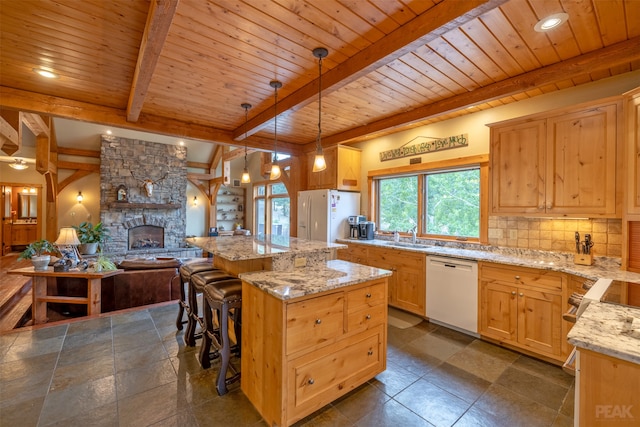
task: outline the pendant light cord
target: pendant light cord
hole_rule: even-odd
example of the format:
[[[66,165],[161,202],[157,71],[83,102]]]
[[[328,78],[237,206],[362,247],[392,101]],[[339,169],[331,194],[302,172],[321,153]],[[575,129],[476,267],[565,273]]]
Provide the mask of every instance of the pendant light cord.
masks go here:
[[[320,56],[318,61],[319,67],[319,90],[318,101],[319,105],[318,112],[318,134],[316,139],[317,149],[321,146],[321,122],[322,100],[322,56]]]

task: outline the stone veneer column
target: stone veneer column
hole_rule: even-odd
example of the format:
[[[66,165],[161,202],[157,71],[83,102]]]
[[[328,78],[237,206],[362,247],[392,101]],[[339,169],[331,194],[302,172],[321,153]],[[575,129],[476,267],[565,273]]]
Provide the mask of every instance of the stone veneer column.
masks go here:
[[[105,244],[105,253],[120,253],[127,252],[128,231],[125,223],[132,221],[154,225],[161,221],[165,228],[164,244],[166,248],[185,247],[186,223],[186,188],[187,184],[186,147],[176,146],[132,139],[102,135],[101,140],[101,211],[100,220],[110,230],[111,239]],[[128,203],[118,202],[116,191],[121,184],[128,188]],[[154,186],[152,196],[148,197],[142,186],[142,180],[157,181]]]

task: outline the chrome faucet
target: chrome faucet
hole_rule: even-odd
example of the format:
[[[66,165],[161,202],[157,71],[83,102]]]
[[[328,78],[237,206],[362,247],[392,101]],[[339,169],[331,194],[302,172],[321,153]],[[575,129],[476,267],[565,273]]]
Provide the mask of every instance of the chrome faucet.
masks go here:
[[[415,244],[416,244],[417,240],[417,233],[416,228],[417,230],[417,225],[414,226],[414,227],[407,231],[411,233],[412,233],[412,243]]]

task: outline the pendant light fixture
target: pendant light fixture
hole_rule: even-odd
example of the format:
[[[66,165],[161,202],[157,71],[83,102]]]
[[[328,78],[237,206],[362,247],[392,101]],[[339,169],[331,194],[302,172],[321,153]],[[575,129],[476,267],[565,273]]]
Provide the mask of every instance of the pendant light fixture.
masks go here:
[[[247,136],[248,109],[252,108],[251,104],[244,103],[240,105],[245,111],[245,145],[244,162],[244,166],[243,173],[241,179],[241,183],[251,183],[250,175],[248,170],[247,153],[247,142],[246,144]]]
[[[272,161],[272,166],[269,179],[271,180],[275,180],[279,179],[281,175],[281,171],[277,159],[278,155],[277,146],[277,104],[278,96],[277,98],[278,89],[282,87],[282,83],[276,80],[270,81],[270,86],[274,88],[275,97],[274,108],[274,137],[275,145],[274,143],[275,150],[274,157]]]
[[[318,104],[318,133],[316,139],[316,153],[312,170],[314,172],[319,172],[326,169],[326,164],[321,143],[321,116],[322,104],[321,100],[322,94],[322,87],[321,83],[322,73],[322,59],[328,55],[328,50],[322,47],[313,49],[313,55],[318,58],[319,76],[318,83],[319,87]]]

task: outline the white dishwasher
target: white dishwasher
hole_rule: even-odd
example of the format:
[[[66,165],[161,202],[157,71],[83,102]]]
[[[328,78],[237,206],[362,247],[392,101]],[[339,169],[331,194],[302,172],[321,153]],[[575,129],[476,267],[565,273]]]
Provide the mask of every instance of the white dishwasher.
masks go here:
[[[430,321],[444,325],[463,332],[478,336],[478,281],[477,262],[439,256],[428,255],[426,273],[426,315]]]

